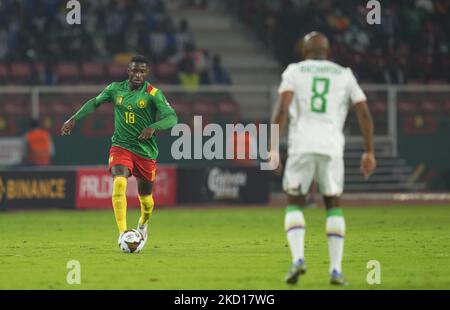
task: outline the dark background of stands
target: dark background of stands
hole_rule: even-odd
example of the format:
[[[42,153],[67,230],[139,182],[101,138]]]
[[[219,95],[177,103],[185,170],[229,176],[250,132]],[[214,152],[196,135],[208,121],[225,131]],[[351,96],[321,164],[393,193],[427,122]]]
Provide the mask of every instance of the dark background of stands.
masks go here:
[[[150,81],[167,84],[182,84],[183,74],[190,76],[195,75],[201,85],[218,84],[231,84],[222,66],[218,55],[213,55],[207,50],[197,49],[188,23],[183,20],[176,25],[168,13],[162,0],[134,0],[118,1],[114,0],[82,1],[81,25],[69,25],[66,21],[66,1],[56,0],[2,0],[0,4],[0,85],[32,85],[79,84],[104,84],[114,80],[126,79],[126,64],[131,55],[138,53],[146,56],[152,61],[152,72]]]
[[[289,63],[298,61],[300,57],[300,42],[305,34],[315,30],[325,33],[331,39],[332,49],[332,58],[341,65],[351,67],[361,82],[393,84],[422,83],[444,84],[450,82],[450,0],[401,0],[381,1],[381,25],[369,25],[366,20],[367,10],[366,5],[367,1],[351,0],[291,1],[229,0],[230,6],[243,22],[253,29],[266,48],[270,49],[285,66]]]

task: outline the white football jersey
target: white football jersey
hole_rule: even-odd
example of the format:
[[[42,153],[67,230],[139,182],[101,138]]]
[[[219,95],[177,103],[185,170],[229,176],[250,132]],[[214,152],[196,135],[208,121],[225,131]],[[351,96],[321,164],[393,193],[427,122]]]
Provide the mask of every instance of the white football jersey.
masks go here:
[[[311,153],[327,155],[334,157],[342,157],[345,143],[343,128],[349,108],[353,104],[367,100],[366,96],[358,84],[351,70],[327,60],[307,60],[289,65],[282,75],[282,81],[278,91],[280,94],[286,91],[294,91],[294,96],[290,106],[289,113],[288,154],[306,154]]]

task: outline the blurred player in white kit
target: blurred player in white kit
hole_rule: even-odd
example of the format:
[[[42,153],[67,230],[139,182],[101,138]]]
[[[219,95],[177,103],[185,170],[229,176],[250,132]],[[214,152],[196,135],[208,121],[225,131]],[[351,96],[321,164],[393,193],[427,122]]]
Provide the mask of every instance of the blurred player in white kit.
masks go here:
[[[328,60],[329,50],[329,40],[320,32],[313,32],[305,36],[302,52],[305,60],[298,63],[290,64],[284,72],[279,90],[279,99],[271,123],[279,125],[280,137],[288,124],[288,155],[283,180],[283,189],[288,197],[288,205],[285,217],[285,229],[292,256],[292,264],[285,279],[288,284],[296,284],[300,275],[306,272],[304,249],[305,221],[302,210],[305,205],[306,196],[313,180],[317,183],[318,189],[323,197],[327,212],[326,229],[330,261],[330,283],[336,285],[347,285],[342,272],[342,264],[345,230],[345,223],[343,213],[340,207],[340,197],[343,193],[344,177],[344,163],[343,159],[345,142],[343,128],[349,109],[353,109],[356,113],[365,144],[365,151],[361,159],[361,172],[366,179],[372,174],[376,166],[373,142],[373,125],[366,98],[351,70]],[[272,150],[271,160],[279,161],[278,150]],[[281,163],[276,169],[281,170]]]

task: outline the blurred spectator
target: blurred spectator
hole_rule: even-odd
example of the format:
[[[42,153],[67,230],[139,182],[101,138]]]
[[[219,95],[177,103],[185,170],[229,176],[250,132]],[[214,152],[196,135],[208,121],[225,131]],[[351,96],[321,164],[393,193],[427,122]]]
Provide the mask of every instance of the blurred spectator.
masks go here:
[[[170,60],[171,62],[176,63],[180,66],[181,62],[184,62],[186,58],[187,59],[191,60],[193,64],[195,72],[200,72],[204,69],[205,65],[205,56],[203,51],[199,49],[198,50],[193,42],[189,42],[187,43],[186,43],[182,51],[174,55]]]
[[[180,72],[178,82],[186,87],[187,84],[192,85],[222,84],[227,85],[231,84],[231,80],[228,74],[222,66],[218,54],[211,58],[209,50],[196,49],[194,42],[190,42],[185,45],[182,53],[179,53],[170,60],[178,65]]]
[[[48,166],[51,162],[51,157],[53,157],[55,152],[54,148],[54,144],[50,134],[48,131],[40,127],[38,120],[32,119],[30,123],[30,130],[25,134],[25,138],[27,147],[26,165],[41,166]]]
[[[394,39],[399,35],[400,29],[399,31],[400,25],[397,8],[394,3],[390,3],[389,6],[383,7],[382,11],[382,15],[383,21],[381,24],[381,28],[383,32],[384,39],[388,46],[392,44]]]
[[[0,42],[6,43],[8,40],[8,33],[6,29],[2,28],[2,25],[0,25]],[[6,58],[8,51],[8,45],[6,44],[0,44],[0,59],[2,59]],[[1,16],[0,18],[1,20]]]
[[[184,58],[180,64],[179,67],[180,68],[178,78],[179,76],[179,84],[184,87],[184,88],[189,90],[193,90],[197,89],[200,84],[200,76],[196,70],[195,69],[195,65],[193,59],[189,58]]]
[[[203,50],[199,49],[197,49],[194,43],[190,43],[190,45],[187,49],[188,53],[187,52],[187,57],[193,60],[194,66],[195,71],[200,73],[204,71],[207,65],[207,61]]]
[[[415,2],[415,6],[418,8],[424,9],[426,11],[431,14],[432,13],[434,12],[434,5],[432,1],[430,0],[416,0]]]
[[[213,61],[210,54],[209,50],[205,49],[202,50],[203,58],[202,65],[199,69],[200,79],[200,83],[203,85],[208,85],[212,83],[211,77],[211,73],[213,65]]]
[[[157,22],[154,31],[151,32],[149,36],[149,47],[150,55],[152,60],[157,62],[164,61],[168,57],[174,54],[176,49],[175,37],[173,33],[170,32],[167,21],[166,20]]]
[[[361,29],[357,26],[353,25],[345,32],[344,37],[344,42],[348,45],[353,47],[355,51],[362,53],[367,50],[370,44],[370,39],[368,33]]]
[[[49,59],[44,62],[44,66],[43,69],[40,74],[40,78],[41,84],[46,85],[56,85],[58,81],[57,82],[57,77],[55,71],[55,65],[52,60]]]
[[[223,67],[221,61],[221,59],[219,55],[214,55],[213,59],[212,72],[212,82],[213,84],[224,85],[231,85],[231,79],[228,73]]]
[[[116,53],[121,51],[121,48],[124,42],[126,33],[127,15],[126,11],[123,9],[123,5],[119,7],[119,2],[111,0],[108,6],[108,13],[103,16],[105,17],[104,24],[106,36],[105,39],[107,48],[110,53]]]
[[[343,14],[340,10],[335,10],[330,13],[327,18],[328,26],[338,32],[340,32],[344,31],[349,28],[351,22],[349,18]]]
[[[184,19],[180,21],[178,30],[175,36],[176,36],[176,40],[177,50],[180,50],[189,43],[193,43],[194,41],[192,32],[190,30],[187,20]]]

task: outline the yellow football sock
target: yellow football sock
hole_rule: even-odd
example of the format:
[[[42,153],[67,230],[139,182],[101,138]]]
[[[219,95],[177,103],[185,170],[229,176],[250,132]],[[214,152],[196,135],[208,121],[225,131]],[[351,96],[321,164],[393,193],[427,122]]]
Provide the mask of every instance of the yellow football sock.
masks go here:
[[[145,196],[141,196],[139,195],[140,204],[141,208],[141,215],[139,221],[139,225],[143,225],[146,224],[150,217],[151,217],[154,206],[154,202],[153,197],[152,195]]]
[[[114,178],[112,198],[112,205],[113,205],[116,222],[120,233],[127,230],[126,214],[127,204],[126,192],[127,182],[127,178],[122,176],[118,176]]]

